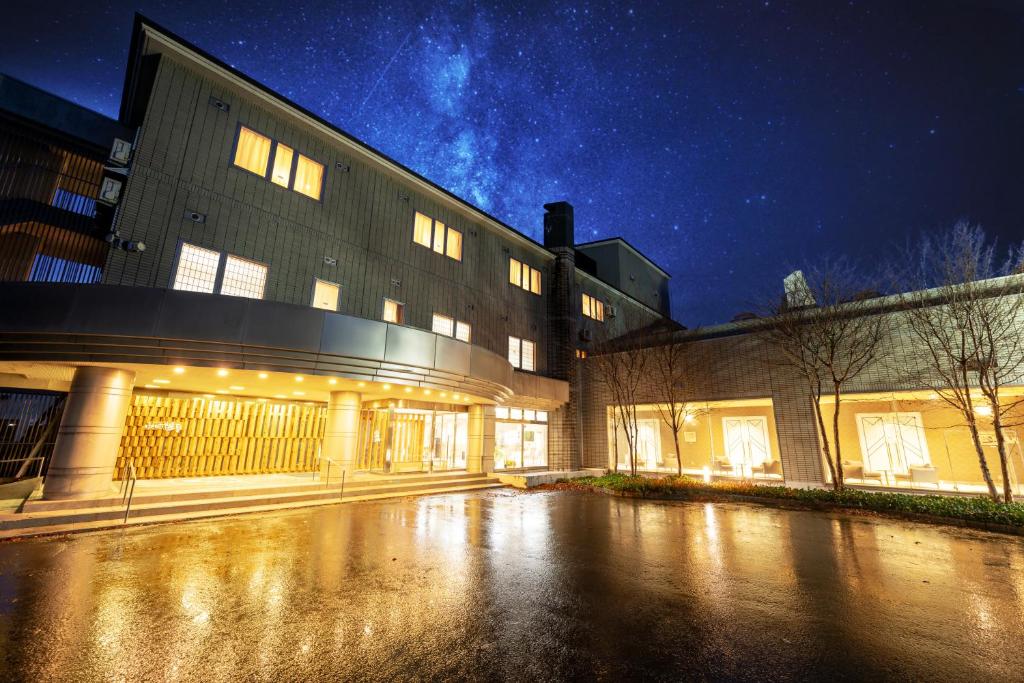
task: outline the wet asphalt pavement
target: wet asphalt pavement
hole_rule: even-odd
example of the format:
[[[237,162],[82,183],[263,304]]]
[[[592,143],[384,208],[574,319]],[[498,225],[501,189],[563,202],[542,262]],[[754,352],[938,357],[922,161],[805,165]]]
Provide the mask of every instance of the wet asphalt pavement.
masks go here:
[[[647,502],[571,492],[524,493],[502,490],[395,500],[0,544],[0,680],[264,680],[474,679],[735,680],[1024,680],[1024,541],[1005,536],[875,519],[734,505]]]

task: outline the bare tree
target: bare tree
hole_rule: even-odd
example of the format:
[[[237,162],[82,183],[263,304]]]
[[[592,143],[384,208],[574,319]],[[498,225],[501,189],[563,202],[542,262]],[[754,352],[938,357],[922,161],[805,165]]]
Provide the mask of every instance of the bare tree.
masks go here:
[[[985,456],[979,418],[991,419],[1003,484],[1002,500],[1013,502],[1005,431],[1011,414],[1021,402],[1008,400],[1001,389],[1009,383],[1021,383],[1024,371],[1024,254],[1019,247],[1009,249],[1005,258],[1000,258],[995,242],[990,243],[980,227],[960,222],[949,232],[936,238],[923,238],[916,251],[912,276],[913,291],[905,295],[907,326],[916,346],[925,351],[926,365],[918,375],[918,382],[929,386],[936,395],[962,415],[970,433],[984,481],[992,499],[1000,499]]]
[[[769,344],[779,352],[774,356],[798,374],[803,381],[814,412],[824,457],[832,477],[833,487],[839,491],[845,486],[839,430],[843,393],[848,386],[880,359],[885,349],[883,342],[887,334],[888,317],[876,311],[877,304],[872,301],[878,293],[866,288],[858,270],[845,260],[825,262],[820,268],[804,273],[797,271],[786,279],[785,295],[780,304],[774,306],[766,323]],[[821,404],[826,395],[834,402],[831,429],[826,426]]]
[[[627,337],[615,338],[610,331],[610,325],[597,329],[595,351],[586,361],[595,381],[605,388],[611,401],[616,471],[618,467],[618,427],[622,427],[628,452],[630,473],[635,476],[637,472],[637,441],[639,430],[637,411],[637,400],[647,370],[648,355],[645,349]],[[626,330],[631,327],[626,320]]]

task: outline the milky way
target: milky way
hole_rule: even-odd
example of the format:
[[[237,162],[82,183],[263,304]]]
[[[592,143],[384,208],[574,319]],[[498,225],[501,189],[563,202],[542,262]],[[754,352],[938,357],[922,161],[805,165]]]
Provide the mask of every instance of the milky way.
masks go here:
[[[258,0],[243,3],[97,2],[19,3],[7,11],[0,33],[0,70],[116,117],[134,8],[431,179],[537,239],[545,202],[563,199],[575,204],[578,241],[622,235],[672,273],[675,317],[690,325],[723,321],[774,291],[789,269],[843,252],[870,264],[893,252],[895,244],[967,216],[1005,238],[1021,238],[1024,171],[1024,18],[1008,9],[965,2],[814,2],[499,4],[311,3]]]

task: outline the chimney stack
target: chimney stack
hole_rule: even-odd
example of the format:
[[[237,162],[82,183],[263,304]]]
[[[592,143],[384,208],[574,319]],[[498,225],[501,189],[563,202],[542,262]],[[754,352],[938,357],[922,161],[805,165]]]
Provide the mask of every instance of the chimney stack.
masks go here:
[[[575,246],[574,231],[574,219],[573,206],[567,202],[561,201],[543,205],[546,212],[544,216],[544,246],[550,248],[567,247],[571,248]]]

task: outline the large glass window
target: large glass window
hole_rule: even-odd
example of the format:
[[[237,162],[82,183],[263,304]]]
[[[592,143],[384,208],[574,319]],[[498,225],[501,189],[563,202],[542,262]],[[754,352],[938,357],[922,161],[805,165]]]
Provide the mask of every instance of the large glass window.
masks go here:
[[[454,335],[454,325],[455,321],[451,318],[434,312],[432,322],[432,331],[436,333],[451,337]]]
[[[208,293],[213,293],[215,289],[218,269],[221,256],[220,252],[202,248],[186,243],[182,243],[178,263],[172,288],[178,290]]]
[[[548,466],[548,437],[547,412],[516,408],[497,407],[495,411],[496,418],[495,429],[495,469],[513,469],[543,467]]]
[[[258,299],[263,297],[267,273],[267,267],[262,264],[246,259],[231,255],[227,255],[220,294]]]
[[[261,176],[265,176],[272,142],[270,138],[264,136],[242,125],[240,129],[235,152],[234,165]]]

